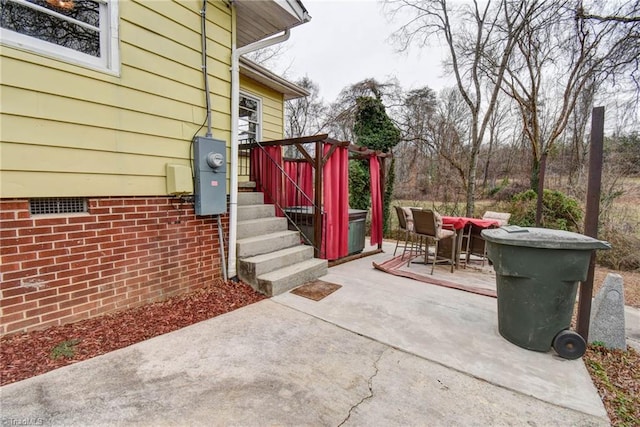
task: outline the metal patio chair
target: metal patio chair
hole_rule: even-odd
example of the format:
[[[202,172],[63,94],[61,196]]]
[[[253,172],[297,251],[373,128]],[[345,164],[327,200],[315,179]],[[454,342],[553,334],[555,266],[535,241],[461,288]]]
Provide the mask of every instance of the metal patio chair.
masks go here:
[[[484,267],[487,258],[486,251],[486,242],[481,236],[481,231],[484,229],[471,224],[468,231],[467,244],[467,265],[469,262],[471,255],[481,257],[481,265]],[[495,220],[499,222],[499,226],[503,226],[507,225],[511,215],[510,213],[489,211],[486,211],[481,219],[486,220]]]
[[[396,231],[397,240],[395,249],[394,250],[394,257],[399,247],[402,247],[403,251],[401,259],[404,259],[405,254],[409,247],[412,241],[413,221],[410,209],[398,206],[394,206],[396,213],[398,221],[398,228]],[[400,242],[402,239],[402,234],[404,234],[404,242],[401,246]]]
[[[443,262],[448,262],[451,266],[451,274],[454,270],[456,250],[456,231],[443,229],[442,220],[439,214],[432,210],[411,209],[412,213],[414,228],[413,235],[421,239],[419,244],[421,249],[423,239],[425,246],[424,252],[425,264],[428,263],[429,245],[430,241],[434,242],[434,251],[432,263],[431,274],[433,274],[436,263]],[[438,245],[440,241],[445,239],[451,239],[451,253],[450,257],[442,257],[438,256]],[[410,264],[412,251],[409,260]]]

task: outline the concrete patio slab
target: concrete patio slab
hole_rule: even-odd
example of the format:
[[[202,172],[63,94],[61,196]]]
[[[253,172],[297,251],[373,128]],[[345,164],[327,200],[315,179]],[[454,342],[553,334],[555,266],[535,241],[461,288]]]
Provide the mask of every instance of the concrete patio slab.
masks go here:
[[[373,270],[370,257],[331,268],[323,280],[344,286],[318,302],[288,293],[164,335],[98,357],[0,388],[2,425],[136,425],[329,426],[562,425],[609,426],[607,415],[581,361],[567,361],[548,354],[530,352],[507,342],[497,334],[495,299],[411,281]]]
[[[229,425],[248,426],[281,425],[299,426],[378,425],[608,425],[605,419],[544,402],[473,377],[357,334],[271,301],[263,301],[231,313],[86,361],[0,388],[3,424],[12,425],[23,422],[41,425],[149,425]]]
[[[498,332],[496,299],[457,290],[430,285],[383,273],[370,267],[372,262],[382,262],[390,257],[392,252],[383,253],[331,268],[323,280],[343,285],[341,289],[317,303],[291,294],[278,295],[273,300],[375,340],[488,382],[546,402],[606,419],[606,412],[582,360],[568,360],[560,358],[552,351],[545,353],[534,352],[519,347],[502,338]],[[458,272],[448,275],[452,281]]]

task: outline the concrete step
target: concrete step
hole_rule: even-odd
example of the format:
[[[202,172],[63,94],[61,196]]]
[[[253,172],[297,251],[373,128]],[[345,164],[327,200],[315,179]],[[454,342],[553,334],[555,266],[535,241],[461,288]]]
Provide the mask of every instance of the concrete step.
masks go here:
[[[264,203],[264,197],[263,193],[259,192],[239,192],[238,195],[238,201],[237,199],[238,206],[245,205],[256,205]]]
[[[277,250],[299,245],[300,243],[300,234],[296,231],[291,231],[287,230],[263,235],[249,237],[237,240],[236,250],[238,259],[244,258],[266,253]]]
[[[257,184],[253,181],[240,181],[242,182],[238,182],[238,187],[239,191],[241,191],[250,192],[255,191],[256,185]]]
[[[268,296],[274,296],[288,291],[302,284],[316,279],[328,273],[327,260],[313,258],[309,260],[298,263],[258,276],[258,291]]]
[[[275,217],[275,209],[274,205],[256,204],[258,205],[244,205],[238,206],[237,215],[237,220],[242,221],[261,218],[271,217]]]
[[[286,231],[288,228],[287,223],[287,219],[283,217],[272,217],[270,218],[262,218],[243,221],[238,221],[237,226],[237,238],[240,239],[261,235],[268,234],[279,231]]]
[[[312,246],[301,245],[297,246],[238,260],[238,272],[239,278],[255,287],[257,286],[257,277],[275,270],[289,266],[293,264],[308,260],[313,258],[314,252]]]

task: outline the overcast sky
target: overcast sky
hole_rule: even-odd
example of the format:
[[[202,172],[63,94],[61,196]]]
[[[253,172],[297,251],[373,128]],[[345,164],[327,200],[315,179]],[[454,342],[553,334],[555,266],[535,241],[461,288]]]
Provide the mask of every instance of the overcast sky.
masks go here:
[[[345,87],[371,77],[383,82],[395,76],[404,90],[428,86],[437,91],[445,87],[455,86],[454,78],[444,76],[442,62],[446,57],[446,52],[437,39],[431,40],[429,48],[415,49],[399,54],[389,41],[389,36],[404,23],[391,21],[383,14],[381,2],[377,0],[302,0],[312,18],[310,22],[292,29],[290,40],[284,44],[286,52],[274,63],[266,66],[293,82],[306,75],[320,86],[320,95],[327,103],[335,101],[339,92]],[[617,126],[622,116],[616,118],[614,106],[608,105],[606,99],[597,101],[595,105],[607,105],[607,121],[610,126]],[[640,119],[640,108],[631,113]],[[632,126],[637,130],[638,120]]]
[[[414,49],[407,53],[397,53],[388,40],[393,31],[400,26],[400,22],[390,23],[383,14],[380,2],[375,0],[302,0],[312,18],[310,22],[292,29],[290,39],[286,45],[286,52],[278,61],[278,65],[274,71],[283,72],[279,67],[286,68],[286,77],[291,80],[296,80],[306,75],[320,86],[320,95],[327,102],[334,101],[342,88],[370,77],[383,81],[396,76],[404,90],[426,86],[438,90],[445,86],[450,86],[454,83],[442,77],[442,66],[443,54],[436,39],[430,48],[420,50]]]

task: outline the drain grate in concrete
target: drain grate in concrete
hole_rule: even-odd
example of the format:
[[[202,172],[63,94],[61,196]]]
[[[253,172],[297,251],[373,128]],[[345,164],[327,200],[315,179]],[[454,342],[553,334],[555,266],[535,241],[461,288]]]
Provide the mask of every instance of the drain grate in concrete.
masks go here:
[[[316,280],[301,286],[290,291],[292,293],[315,301],[319,301],[337,290],[343,286],[340,285],[320,280]]]

